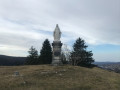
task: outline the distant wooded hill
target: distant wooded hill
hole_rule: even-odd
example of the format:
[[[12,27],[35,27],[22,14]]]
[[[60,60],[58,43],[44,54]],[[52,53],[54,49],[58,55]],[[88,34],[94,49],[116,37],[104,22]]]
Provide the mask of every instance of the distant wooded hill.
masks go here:
[[[116,64],[120,64],[120,62],[94,62],[94,64],[100,66],[101,65],[105,65]]]
[[[0,55],[0,66],[10,66],[23,65],[26,59],[26,57],[16,57],[10,56]]]

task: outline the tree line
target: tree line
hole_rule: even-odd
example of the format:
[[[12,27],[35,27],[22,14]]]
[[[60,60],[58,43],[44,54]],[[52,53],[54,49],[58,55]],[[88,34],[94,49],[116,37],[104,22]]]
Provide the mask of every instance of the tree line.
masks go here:
[[[92,51],[87,51],[87,47],[88,47],[83,39],[79,37],[75,42],[73,45],[73,50],[66,53],[65,51],[64,53],[64,49],[61,53],[61,59],[63,64],[70,64],[76,66],[83,66],[88,67],[93,65],[92,62],[93,64],[94,60],[92,57],[93,55]],[[40,53],[38,56],[38,52],[33,46],[29,49],[28,53],[30,54],[27,57],[25,64],[28,65],[32,65],[47,64],[51,64],[52,62],[52,48],[49,40],[47,39],[46,38],[44,42],[43,43],[41,51],[40,49]]]
[[[28,65],[33,65],[46,64],[51,64],[52,60],[52,49],[50,43],[48,39],[46,39],[43,43],[42,50],[41,48],[40,55],[38,55],[38,52],[32,45],[28,52],[29,54],[27,57],[25,64]]]

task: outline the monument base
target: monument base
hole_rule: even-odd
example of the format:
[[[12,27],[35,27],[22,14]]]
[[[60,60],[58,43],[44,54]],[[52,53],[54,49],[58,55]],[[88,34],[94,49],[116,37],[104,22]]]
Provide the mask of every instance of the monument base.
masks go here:
[[[61,61],[59,60],[54,60],[52,63],[53,66],[58,66],[63,65]]]
[[[62,44],[61,41],[53,41],[52,45],[53,47],[53,54],[52,65],[56,66],[61,65],[62,65],[61,56],[61,48]]]

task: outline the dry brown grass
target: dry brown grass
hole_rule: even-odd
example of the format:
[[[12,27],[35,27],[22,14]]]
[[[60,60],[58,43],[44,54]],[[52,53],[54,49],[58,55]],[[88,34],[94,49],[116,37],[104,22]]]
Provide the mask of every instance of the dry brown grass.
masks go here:
[[[39,65],[35,66],[1,66],[0,69],[0,90],[120,90],[120,74],[103,70],[98,68],[93,68],[91,69],[82,67],[72,66],[61,66],[55,67],[57,66],[43,65]],[[18,71],[20,72],[20,76],[14,76],[14,71]]]

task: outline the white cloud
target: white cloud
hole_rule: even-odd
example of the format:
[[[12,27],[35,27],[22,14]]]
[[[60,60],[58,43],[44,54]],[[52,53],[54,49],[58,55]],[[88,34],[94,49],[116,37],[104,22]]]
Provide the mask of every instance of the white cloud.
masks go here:
[[[72,41],[76,40],[76,38],[81,37],[89,44],[94,45],[105,44],[120,45],[120,39],[119,41],[120,33],[120,4],[119,6],[120,1],[118,0],[102,0],[98,1],[94,0],[74,0],[76,1],[70,0],[12,0],[14,1],[6,0],[1,0],[0,3],[0,40],[1,44],[5,45],[18,46],[24,48],[28,48],[32,45],[34,45],[37,49],[40,48],[45,38],[48,38],[52,43],[53,37],[52,33],[54,29],[56,24],[59,24],[61,30],[63,34],[61,35],[63,35],[61,39],[63,43],[69,43]]]
[[[4,45],[0,45],[0,54],[6,55],[7,54],[7,55],[12,56],[26,56],[27,54],[28,49],[23,47],[16,46],[10,45],[6,45],[2,44]],[[6,53],[6,52],[7,52],[7,53]]]
[[[119,34],[120,28],[119,23],[120,25],[120,21],[119,14],[120,16],[119,8],[120,8],[118,0],[112,1],[113,0],[109,0],[109,2],[101,0],[102,1],[97,2],[94,0],[90,1],[88,0],[84,1],[80,0],[73,1],[65,0],[67,1],[60,0],[54,1],[56,0],[50,0],[52,1],[47,0],[43,1],[39,0],[34,0],[15,1],[11,2],[8,0],[4,0],[6,1],[1,1],[1,10],[0,8],[1,17],[6,19],[7,20],[11,20],[12,22],[13,23],[22,24],[21,27],[34,27],[38,29],[52,31],[56,23],[59,23],[62,28],[62,30],[65,35],[69,34],[70,36],[75,38],[79,37],[79,36],[84,38],[86,41],[87,42],[91,44],[103,44],[107,43],[112,44],[120,44],[119,39],[118,39],[120,35]],[[115,40],[111,38],[113,38],[114,36]],[[15,28],[15,25],[12,26]],[[16,28],[18,29],[17,25]],[[11,25],[12,24],[8,25],[11,26]],[[9,26],[8,29],[10,29]],[[26,28],[23,29],[26,30]]]

